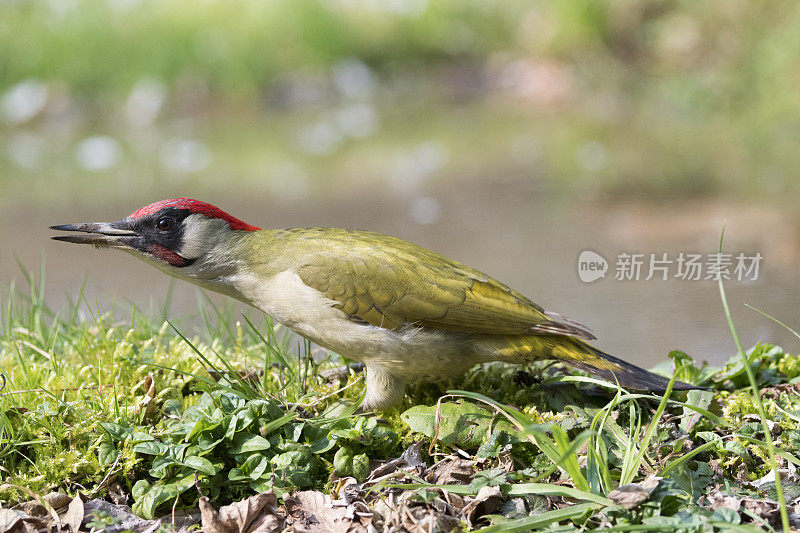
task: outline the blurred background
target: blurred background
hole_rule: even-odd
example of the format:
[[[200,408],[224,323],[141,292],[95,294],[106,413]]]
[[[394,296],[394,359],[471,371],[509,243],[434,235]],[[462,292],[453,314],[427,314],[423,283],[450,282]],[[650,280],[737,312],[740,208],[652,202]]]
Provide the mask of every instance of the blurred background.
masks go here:
[[[129,303],[157,313],[171,287],[169,277],[125,255],[48,241],[50,224],[119,219],[144,204],[179,195],[206,200],[261,227],[332,226],[375,230],[406,238],[487,272],[548,307],[593,327],[600,347],[640,364],[653,365],[675,348],[716,364],[734,353],[715,283],[708,281],[616,281],[613,262],[619,253],[714,253],[725,222],[727,251],[764,255],[756,282],[729,281],[727,290],[744,344],[769,341],[800,352],[800,340],[743,305],[749,303],[799,328],[800,188],[800,6],[796,2],[596,0],[562,2],[503,0],[271,0],[11,0],[0,5],[0,282],[25,286],[19,265],[36,272],[44,257],[47,300],[57,309],[84,284],[87,304],[102,311],[115,304],[122,318]],[[584,284],[577,276],[577,257],[589,248],[612,262],[607,278]],[[171,297],[170,318],[197,316],[197,289],[179,281]]]

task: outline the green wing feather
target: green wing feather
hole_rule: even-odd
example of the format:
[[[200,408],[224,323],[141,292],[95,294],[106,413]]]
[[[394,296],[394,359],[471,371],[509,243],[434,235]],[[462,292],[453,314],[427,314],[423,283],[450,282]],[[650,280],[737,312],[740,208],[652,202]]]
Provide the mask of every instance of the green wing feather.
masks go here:
[[[394,330],[406,324],[480,334],[559,334],[591,339],[595,338],[581,325],[547,311],[516,291],[485,274],[406,241],[385,235],[367,232],[311,228],[280,231],[276,236],[289,244],[294,241],[303,252],[293,254],[292,266],[305,284],[318,290],[334,301],[345,314],[370,324]]]

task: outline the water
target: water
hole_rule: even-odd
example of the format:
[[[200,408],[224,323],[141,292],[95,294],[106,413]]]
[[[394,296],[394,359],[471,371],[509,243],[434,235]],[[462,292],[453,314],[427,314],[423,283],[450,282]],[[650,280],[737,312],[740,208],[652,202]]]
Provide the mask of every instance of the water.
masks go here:
[[[745,306],[745,302],[799,328],[800,281],[796,266],[800,240],[790,218],[773,208],[698,201],[677,205],[607,204],[568,201],[543,194],[533,181],[448,181],[431,184],[411,196],[368,186],[343,194],[313,195],[297,201],[254,201],[253,196],[208,198],[241,219],[263,227],[330,226],[366,229],[388,233],[417,243],[486,272],[534,299],[537,303],[589,326],[598,338],[597,347],[646,367],[665,359],[671,349],[681,349],[699,360],[718,365],[736,352],[723,312],[716,284],[710,281],[661,280],[615,281],[615,261],[620,252],[665,253],[674,258],[681,252],[714,253],[723,222],[727,223],[725,248],[732,252],[761,253],[764,257],[757,281],[749,282],[728,281],[727,290],[737,328],[746,347],[761,341],[779,344],[791,352],[800,352],[800,340]],[[37,270],[41,255],[46,259],[46,299],[56,309],[64,305],[66,294],[75,295],[86,277],[86,299],[93,308],[109,309],[113,301],[130,302],[142,308],[160,308],[172,279],[129,255],[110,250],[99,250],[51,241],[47,225],[120,218],[154,197],[109,205],[73,205],[47,209],[24,205],[8,206],[0,216],[0,247],[14,252],[27,268]],[[578,278],[577,258],[584,249],[597,252],[611,263],[605,278],[587,284]],[[176,283],[169,317],[197,316],[197,289],[184,282]],[[0,280],[5,286],[11,278],[23,281],[11,252],[0,255]],[[189,319],[185,322],[202,331],[199,321]]]

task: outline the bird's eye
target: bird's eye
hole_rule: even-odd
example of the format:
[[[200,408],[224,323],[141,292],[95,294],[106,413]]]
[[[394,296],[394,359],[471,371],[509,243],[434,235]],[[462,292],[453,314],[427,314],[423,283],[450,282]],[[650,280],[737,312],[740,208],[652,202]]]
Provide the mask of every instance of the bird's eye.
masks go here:
[[[159,219],[156,223],[156,228],[161,231],[168,231],[172,229],[174,224],[172,219],[166,217]]]

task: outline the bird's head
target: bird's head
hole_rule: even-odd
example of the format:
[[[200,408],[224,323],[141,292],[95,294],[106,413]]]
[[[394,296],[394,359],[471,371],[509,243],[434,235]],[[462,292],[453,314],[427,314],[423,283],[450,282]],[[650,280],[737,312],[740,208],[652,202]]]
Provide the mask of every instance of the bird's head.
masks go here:
[[[230,249],[240,232],[252,232],[260,229],[235,218],[218,208],[205,202],[184,198],[177,198],[157,202],[138,209],[123,219],[111,222],[80,223],[50,226],[55,230],[84,233],[52,237],[60,241],[120,249],[135,255],[174,276],[184,278],[212,278],[218,275],[216,271],[225,265],[225,251]]]

